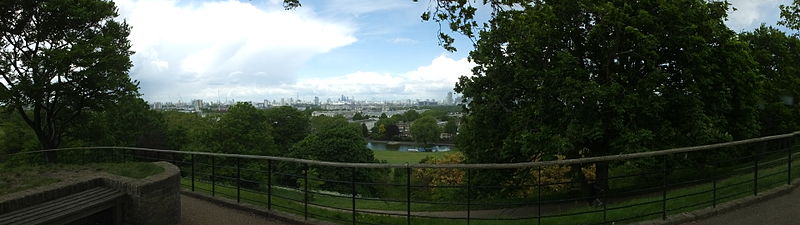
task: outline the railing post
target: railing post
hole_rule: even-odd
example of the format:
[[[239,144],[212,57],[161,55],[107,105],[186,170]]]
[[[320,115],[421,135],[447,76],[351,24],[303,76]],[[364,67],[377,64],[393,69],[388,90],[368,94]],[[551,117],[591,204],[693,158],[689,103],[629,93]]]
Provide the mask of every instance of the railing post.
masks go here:
[[[212,191],[212,196],[215,196],[215,158],[214,156],[210,156],[211,158],[211,175]]]
[[[308,164],[305,164],[304,175],[304,217],[307,221],[308,217],[308,173],[309,168]]]
[[[267,196],[268,210],[271,210],[272,203],[271,199],[272,199],[272,161],[271,159],[268,159],[268,172],[267,191]]]
[[[237,190],[236,197],[237,195],[237,203],[240,203],[241,201],[240,195],[241,185],[241,167],[240,158],[236,158],[236,166],[237,180],[236,184]]]
[[[537,199],[536,201],[537,205],[537,225],[541,225],[542,224],[541,217],[542,217],[541,212],[541,192],[542,184],[541,186],[542,180],[541,178],[542,174],[542,170],[540,165],[538,168],[537,166],[537,183],[536,181]]]
[[[607,217],[607,207],[609,199],[608,200],[607,192],[608,194],[609,190],[603,190],[600,195],[602,200],[600,203],[602,204],[603,210],[603,224],[606,224],[608,220]],[[606,189],[610,189],[609,177],[612,175],[609,175],[611,174],[607,175],[605,179],[606,179],[604,183],[607,184],[608,184],[609,188]]]
[[[670,155],[664,155],[662,160],[663,166],[662,173],[662,183],[663,181],[662,188],[662,220],[666,220],[667,214],[667,209],[666,204],[667,198],[668,180],[667,175],[668,177],[668,156]]]
[[[753,195],[756,196],[758,192],[758,178],[759,162],[760,152],[762,152],[766,150],[767,142],[765,141],[761,143],[761,148],[755,149],[757,150],[753,152],[754,163],[753,180]]]
[[[470,168],[466,168],[466,189],[467,213],[466,220],[467,218],[467,225],[471,224],[470,223],[471,211],[471,172]]]
[[[191,159],[191,191],[194,192],[195,190],[195,179],[196,175],[195,164],[195,155],[193,154],[190,155]]]
[[[356,178],[356,167],[352,167],[351,174],[351,191],[352,211],[352,225],[356,225],[357,221],[356,220]]]
[[[791,184],[792,178],[792,171],[793,149],[796,143],[795,144],[796,139],[796,135],[794,135],[790,138],[789,145],[787,148],[788,152],[787,169],[787,185]]]
[[[411,208],[411,175],[412,177],[411,169],[408,165],[408,163],[406,163],[407,180],[406,185],[407,208],[406,221],[407,219],[407,225],[411,225],[411,212],[410,214]]]
[[[712,208],[716,208],[717,202],[717,187],[719,167],[720,167],[719,163],[714,164],[716,165],[713,172],[712,177],[713,182],[712,187]]]

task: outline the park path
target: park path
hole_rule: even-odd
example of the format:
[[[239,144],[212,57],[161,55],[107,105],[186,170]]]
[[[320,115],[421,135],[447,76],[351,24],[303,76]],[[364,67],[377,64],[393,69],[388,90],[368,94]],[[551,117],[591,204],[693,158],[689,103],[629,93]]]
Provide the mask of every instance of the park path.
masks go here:
[[[746,225],[757,224],[780,225],[796,225],[800,224],[800,187],[795,187],[790,193],[783,195],[742,208],[734,210],[705,219],[688,223],[685,225],[716,225],[720,224],[729,225]]]
[[[281,222],[262,217],[249,212],[223,207],[207,201],[185,195],[181,195],[181,224],[184,225],[286,225],[286,223]]]

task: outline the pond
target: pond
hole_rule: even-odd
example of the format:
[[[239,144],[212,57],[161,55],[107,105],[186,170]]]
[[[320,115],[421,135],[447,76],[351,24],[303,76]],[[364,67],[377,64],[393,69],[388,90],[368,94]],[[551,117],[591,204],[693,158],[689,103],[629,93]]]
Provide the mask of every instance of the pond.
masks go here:
[[[403,151],[407,151],[416,152],[414,151],[423,152],[439,152],[450,151],[453,146],[445,145],[432,145],[425,147],[423,147],[414,143],[404,142],[385,142],[367,141],[367,148],[374,150]]]

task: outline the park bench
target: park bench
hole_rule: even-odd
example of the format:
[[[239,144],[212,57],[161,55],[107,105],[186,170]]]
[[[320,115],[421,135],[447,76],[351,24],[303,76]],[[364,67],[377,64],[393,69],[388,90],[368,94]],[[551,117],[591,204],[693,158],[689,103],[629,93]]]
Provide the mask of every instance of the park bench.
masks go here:
[[[64,225],[95,214],[111,208],[114,210],[113,223],[118,225],[121,224],[121,199],[124,195],[123,193],[113,189],[105,187],[96,187],[91,189],[48,201],[4,214],[0,216],[0,225],[37,225],[41,224],[54,225]]]

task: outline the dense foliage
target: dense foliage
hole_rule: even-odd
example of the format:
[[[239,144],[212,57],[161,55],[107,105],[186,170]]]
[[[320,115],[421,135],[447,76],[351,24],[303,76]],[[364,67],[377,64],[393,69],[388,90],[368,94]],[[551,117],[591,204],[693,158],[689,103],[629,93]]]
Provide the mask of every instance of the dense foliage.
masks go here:
[[[483,31],[475,49],[469,56],[478,64],[472,76],[463,76],[455,89],[469,99],[460,146],[470,162],[519,162],[552,159],[558,154],[571,158],[646,151],[673,147],[697,145],[751,137],[759,134],[758,113],[758,91],[760,87],[757,65],[750,54],[748,45],[724,24],[728,3],[699,0],[661,1],[657,0],[631,1],[568,0],[564,1],[537,1],[518,10],[501,12],[491,20],[491,29]],[[596,166],[598,180],[607,177],[608,165],[600,163]],[[510,177],[492,176],[485,182],[494,183]]]
[[[65,132],[73,127],[80,118],[89,112],[107,110],[121,98],[137,94],[137,86],[127,74],[132,65],[130,58],[131,53],[128,37],[130,30],[128,25],[115,19],[118,15],[114,2],[97,0],[64,0],[42,1],[9,0],[0,2],[0,77],[4,78],[0,85],[0,102],[6,110],[14,110],[33,131],[42,149],[55,148],[61,146]],[[51,153],[46,155],[49,161],[55,161],[55,153]]]

